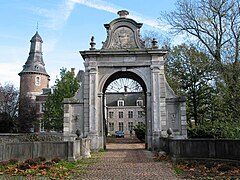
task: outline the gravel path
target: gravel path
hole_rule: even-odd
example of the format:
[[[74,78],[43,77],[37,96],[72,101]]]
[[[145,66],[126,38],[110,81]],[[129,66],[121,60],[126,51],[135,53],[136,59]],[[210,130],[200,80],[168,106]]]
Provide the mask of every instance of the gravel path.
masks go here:
[[[136,139],[125,138],[117,140],[118,142],[107,143],[107,153],[106,151],[98,162],[93,164],[87,169],[87,173],[83,175],[80,179],[87,180],[175,180],[177,179],[174,173],[170,164],[166,162],[160,162],[154,161],[153,157],[153,153],[144,149],[144,144],[137,142],[136,143]]]

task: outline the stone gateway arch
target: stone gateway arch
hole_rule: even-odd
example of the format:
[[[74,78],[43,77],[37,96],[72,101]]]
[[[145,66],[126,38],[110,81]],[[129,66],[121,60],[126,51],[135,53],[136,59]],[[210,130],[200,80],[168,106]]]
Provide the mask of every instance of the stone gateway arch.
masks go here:
[[[89,50],[79,52],[84,60],[85,71],[81,71],[81,84],[80,88],[73,98],[64,99],[64,129],[63,131],[65,140],[74,140],[76,137],[76,131],[80,130],[80,136],[90,138],[91,142],[91,150],[97,150],[105,148],[106,128],[106,99],[105,94],[107,86],[116,79],[121,78],[130,78],[136,81],[141,85],[145,95],[145,113],[146,135],[145,140],[147,149],[156,149],[159,145],[160,137],[167,136],[167,131],[170,127],[173,131],[173,137],[178,138],[187,138],[186,105],[184,97],[177,97],[167,83],[164,72],[164,57],[168,52],[157,48],[157,42],[153,39],[151,48],[146,48],[143,41],[140,38],[140,29],[142,24],[135,21],[127,17],[128,12],[124,10],[118,12],[120,17],[107,24],[104,25],[107,31],[107,39],[103,44],[102,49],[95,49],[95,45],[94,38],[92,37]]]

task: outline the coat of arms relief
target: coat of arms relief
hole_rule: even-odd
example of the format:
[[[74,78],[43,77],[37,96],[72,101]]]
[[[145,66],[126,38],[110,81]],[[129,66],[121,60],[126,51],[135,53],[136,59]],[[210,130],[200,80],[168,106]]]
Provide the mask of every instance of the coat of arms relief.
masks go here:
[[[119,49],[136,48],[137,46],[134,37],[134,33],[130,28],[126,27],[118,27],[114,32],[112,36],[112,41],[110,47],[112,49]]]

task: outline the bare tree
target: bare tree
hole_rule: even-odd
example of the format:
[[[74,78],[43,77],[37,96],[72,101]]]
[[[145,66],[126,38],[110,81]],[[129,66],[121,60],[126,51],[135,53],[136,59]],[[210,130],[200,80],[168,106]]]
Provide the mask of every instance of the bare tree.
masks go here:
[[[13,84],[9,83],[5,83],[5,85],[1,85],[0,83],[0,123],[1,125],[0,132],[9,132],[14,130],[16,124],[15,123],[16,119],[18,115],[18,99],[19,93],[17,89],[15,88]]]
[[[176,10],[169,13],[163,13],[160,19],[165,20],[172,26],[172,32],[177,33],[184,33],[196,39],[200,43],[213,58],[213,63],[216,74],[215,83],[224,102],[224,107],[228,107],[222,112],[226,112],[225,117],[230,117],[230,119],[239,119],[240,117],[239,113],[240,109],[240,69],[239,60],[240,62],[239,54],[240,32],[240,0],[178,0],[176,4]]]
[[[154,37],[158,42],[158,46],[161,47],[165,48],[170,46],[170,42],[171,42],[170,38],[157,31],[150,30],[146,30],[141,34],[142,38],[141,36],[142,39],[145,43],[146,48],[151,48],[152,46],[152,41]]]
[[[172,27],[173,32],[178,33],[186,33],[191,35],[198,39],[201,44],[203,44],[208,51],[214,58],[217,63],[217,67],[222,71],[224,71],[224,63],[229,62],[235,63],[234,65],[238,64],[239,60],[239,51],[240,29],[240,5],[239,0],[178,0],[176,4],[176,10],[172,12],[168,13],[163,13],[162,18],[166,20]]]

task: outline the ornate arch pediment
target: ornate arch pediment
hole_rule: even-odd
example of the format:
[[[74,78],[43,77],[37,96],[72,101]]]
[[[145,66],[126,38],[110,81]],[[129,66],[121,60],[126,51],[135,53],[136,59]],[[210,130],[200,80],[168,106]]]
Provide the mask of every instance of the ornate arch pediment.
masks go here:
[[[127,11],[123,10],[124,11],[119,11],[120,18],[118,18],[114,20],[110,23],[104,25],[107,30],[107,38],[103,45],[102,49],[132,49],[141,48],[139,49],[145,48],[144,42],[140,39],[140,35],[139,33],[142,26],[142,23],[138,23],[135,21],[126,17],[128,13]]]

